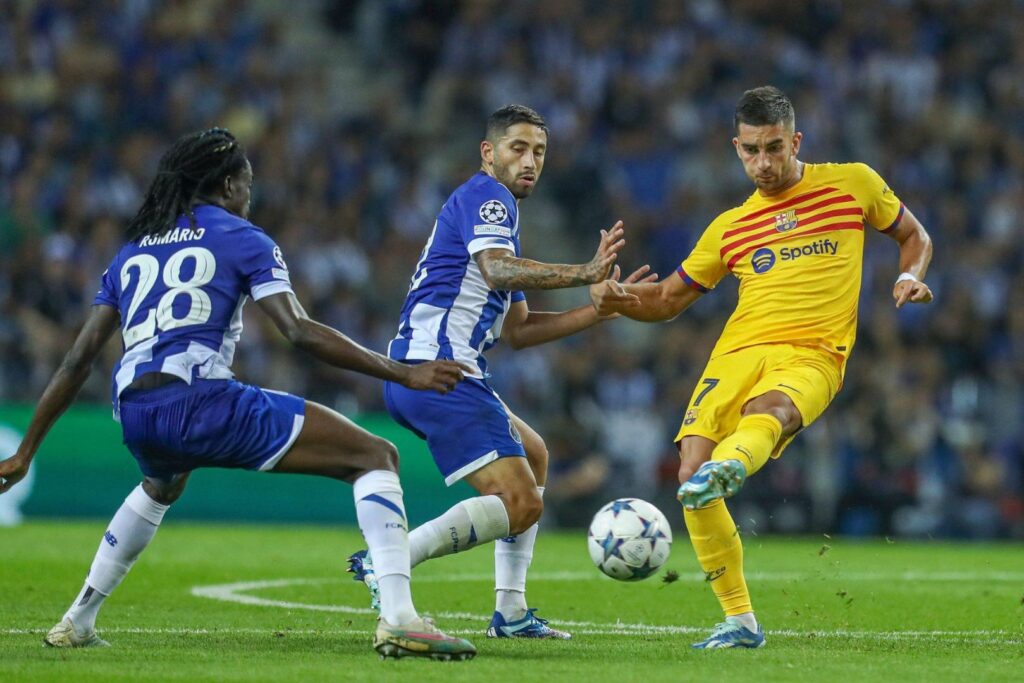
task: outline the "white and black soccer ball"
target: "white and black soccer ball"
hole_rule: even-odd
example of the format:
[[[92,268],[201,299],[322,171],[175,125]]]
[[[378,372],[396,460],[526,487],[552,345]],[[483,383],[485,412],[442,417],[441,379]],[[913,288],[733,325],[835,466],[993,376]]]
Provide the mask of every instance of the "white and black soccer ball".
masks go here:
[[[652,504],[636,498],[623,498],[612,501],[600,509],[593,518],[588,533],[588,548],[594,564],[605,574],[615,579],[634,582],[655,574],[669,557],[672,540],[672,533],[667,518]]]

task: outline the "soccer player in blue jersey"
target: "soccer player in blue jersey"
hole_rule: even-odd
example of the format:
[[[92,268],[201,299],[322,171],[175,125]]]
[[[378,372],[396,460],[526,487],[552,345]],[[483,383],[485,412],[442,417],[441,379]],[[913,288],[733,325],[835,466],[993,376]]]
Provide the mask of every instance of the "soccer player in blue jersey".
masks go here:
[[[253,172],[242,147],[228,131],[216,128],[182,137],[164,155],[143,204],[127,228],[127,240],[106,271],[85,325],[43,394],[17,454],[0,463],[0,494],[23,478],[42,440],[85,382],[96,357],[114,331],[120,329],[125,353],[113,373],[113,409],[123,428],[124,441],[145,476],[111,520],[78,597],[43,642],[54,647],[104,646],[94,629],[98,610],[151,540],[169,507],[182,493],[191,471],[204,466],[320,475],[352,483],[359,525],[377,562],[382,606],[373,646],[383,656],[421,655],[442,659],[466,659],[476,654],[470,642],[445,635],[416,612],[411,597],[408,534],[398,473],[398,453],[392,444],[363,430],[334,411],[292,395],[262,389],[234,381],[230,366],[241,331],[241,307],[251,297],[295,346],[332,365],[381,378],[410,389],[448,393],[463,379],[463,368],[453,360],[415,366],[393,360],[363,348],[339,332],[309,318],[294,295],[281,251],[261,229],[247,221]]]
[[[621,222],[602,232],[597,252],[590,262],[573,266],[542,263],[521,257],[518,202],[531,194],[542,172],[548,141],[546,121],[535,111],[520,105],[508,105],[490,115],[481,147],[482,169],[454,192],[441,209],[413,276],[401,316],[399,332],[388,348],[390,358],[412,365],[438,359],[454,359],[473,369],[468,378],[444,397],[390,382],[385,383],[386,404],[393,418],[425,440],[447,485],[465,479],[480,495],[462,502],[410,532],[411,565],[495,540],[496,608],[486,634],[491,637],[569,638],[570,634],[551,628],[526,605],[525,585],[542,510],[548,455],[543,439],[504,404],[488,383],[487,363],[483,354],[498,341],[499,333],[516,349],[553,341],[595,325],[600,319],[591,305],[556,313],[530,311],[522,290],[576,287],[599,281],[607,274],[619,279],[614,262],[624,243]],[[350,556],[350,571],[367,584],[376,605],[376,554],[371,551]],[[627,278],[626,283],[649,280],[646,265]]]

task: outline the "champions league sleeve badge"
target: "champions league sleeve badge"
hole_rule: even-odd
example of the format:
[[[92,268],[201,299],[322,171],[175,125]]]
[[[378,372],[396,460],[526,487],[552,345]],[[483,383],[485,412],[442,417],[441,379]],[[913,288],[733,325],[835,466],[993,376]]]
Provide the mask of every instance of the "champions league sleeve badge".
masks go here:
[[[482,220],[491,224],[499,224],[504,222],[508,216],[508,210],[502,202],[493,199],[482,204],[479,210],[479,215]]]
[[[273,257],[278,264],[287,271],[288,267],[283,257],[283,253],[279,247],[275,245],[273,252]]]

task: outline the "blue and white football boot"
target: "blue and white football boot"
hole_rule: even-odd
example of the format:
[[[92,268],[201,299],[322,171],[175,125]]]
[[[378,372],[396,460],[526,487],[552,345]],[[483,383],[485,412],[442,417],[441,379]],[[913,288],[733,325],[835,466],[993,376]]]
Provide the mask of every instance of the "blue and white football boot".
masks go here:
[[[753,632],[747,628],[735,617],[726,617],[725,622],[717,624],[709,637],[702,641],[692,644],[691,648],[700,649],[747,648],[752,649],[764,647],[766,640],[762,626],[758,624],[757,631]]]
[[[370,594],[371,601],[370,605],[372,609],[380,611],[380,596],[379,587],[373,567],[372,559],[368,550],[361,550],[352,554],[348,559],[349,565],[348,572],[354,574],[353,580],[359,581],[365,584]]]
[[[733,496],[743,487],[747,474],[746,467],[739,460],[730,459],[721,461],[710,461],[705,463],[678,489],[677,498],[686,510],[693,510],[705,507],[715,500]]]
[[[536,608],[528,608],[524,617],[516,621],[508,622],[499,611],[495,611],[486,633],[488,638],[525,638],[548,639],[562,639],[567,640],[572,638],[571,634],[551,628],[547,625],[548,621],[535,616]]]

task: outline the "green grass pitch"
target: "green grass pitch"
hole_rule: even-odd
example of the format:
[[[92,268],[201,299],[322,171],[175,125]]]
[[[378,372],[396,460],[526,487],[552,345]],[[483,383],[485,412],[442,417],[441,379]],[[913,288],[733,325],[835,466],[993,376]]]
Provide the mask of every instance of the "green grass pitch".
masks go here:
[[[589,563],[583,533],[542,533],[531,573],[530,602],[554,623],[576,633],[572,642],[489,640],[482,635],[493,606],[491,548],[426,563],[414,572],[414,592],[419,610],[435,615],[441,627],[468,635],[480,650],[473,662],[379,661],[369,644],[373,622],[364,588],[342,573],[345,555],[361,546],[356,530],[319,527],[200,525],[174,522],[173,515],[100,615],[99,631],[114,647],[102,650],[60,651],[42,647],[41,640],[76,593],[104,529],[103,522],[35,522],[0,533],[0,681],[241,681],[386,680],[455,682],[518,680],[610,682],[705,681],[1021,681],[1024,659],[1024,550],[1013,545],[861,542],[838,539],[745,539],[746,567],[758,613],[768,632],[768,646],[758,651],[692,651],[688,645],[719,619],[717,603],[699,575],[686,537],[678,538],[666,568],[678,571],[681,579],[666,585],[659,576],[636,584],[619,583],[603,577]]]

